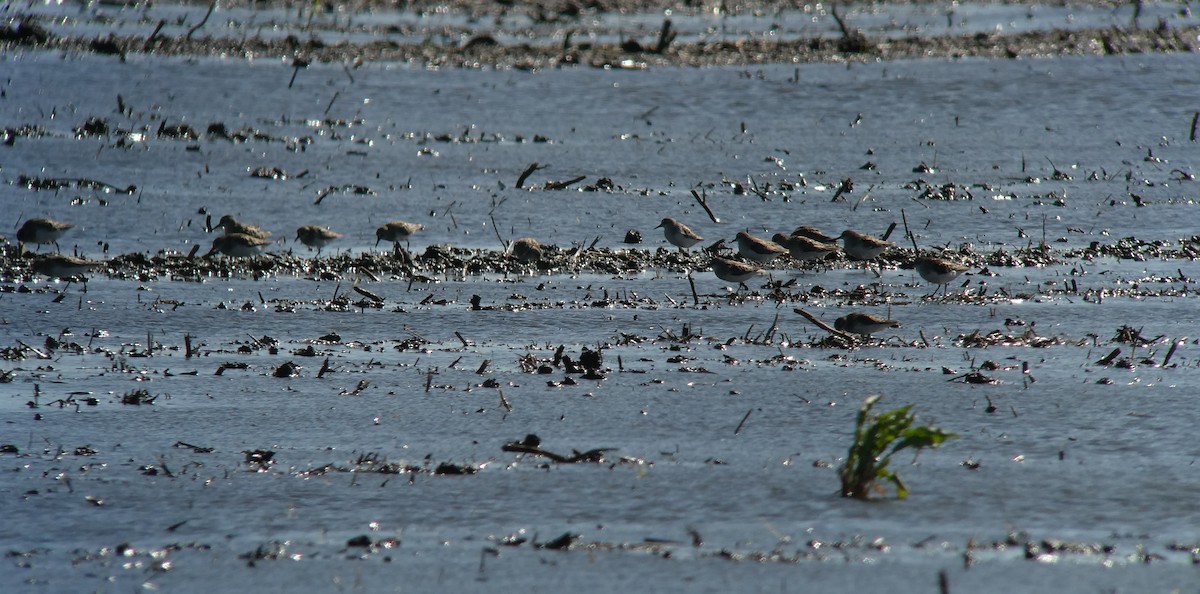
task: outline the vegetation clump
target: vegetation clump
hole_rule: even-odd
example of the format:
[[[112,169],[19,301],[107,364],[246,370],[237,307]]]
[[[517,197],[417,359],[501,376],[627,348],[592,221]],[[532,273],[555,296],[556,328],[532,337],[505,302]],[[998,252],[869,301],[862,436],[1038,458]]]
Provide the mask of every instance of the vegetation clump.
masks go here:
[[[896,496],[901,499],[907,496],[908,490],[897,473],[888,468],[892,456],[901,450],[912,448],[918,451],[928,447],[935,447],[945,441],[959,436],[931,426],[914,426],[915,414],[911,412],[912,405],[904,406],[870,417],[871,408],[883,397],[873,394],[865,399],[857,415],[855,436],[845,461],[839,471],[841,482],[841,496],[867,500],[872,491],[883,491],[880,482],[890,482],[896,488]]]

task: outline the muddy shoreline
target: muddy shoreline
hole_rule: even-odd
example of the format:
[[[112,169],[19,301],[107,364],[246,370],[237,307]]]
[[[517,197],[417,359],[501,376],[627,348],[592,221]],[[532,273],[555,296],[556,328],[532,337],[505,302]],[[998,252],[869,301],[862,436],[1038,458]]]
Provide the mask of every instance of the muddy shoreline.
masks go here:
[[[415,42],[388,39],[396,30],[389,26],[354,30],[376,38],[370,41],[323,41],[322,34],[349,31],[348,27],[309,29],[305,38],[293,33],[273,40],[258,36],[239,39],[207,36],[201,27],[176,35],[159,33],[163,23],[148,36],[120,34],[118,26],[106,35],[63,35],[50,32],[38,16],[16,15],[0,28],[0,47],[9,52],[20,48],[114,55],[123,59],[135,55],[160,56],[199,56],[250,59],[294,59],[299,66],[312,62],[328,63],[399,62],[430,68],[489,68],[534,70],[580,66],[600,68],[639,69],[668,66],[720,66],[882,61],[907,59],[1006,58],[1189,52],[1200,51],[1200,26],[1173,27],[1161,21],[1155,26],[1112,27],[1078,30],[1052,30],[1016,33],[979,33],[958,35],[868,36],[847,21],[842,37],[780,40],[754,38],[706,41],[675,41],[667,18],[657,38],[629,38],[619,43],[576,42],[571,35],[577,28],[570,18],[555,16],[550,29],[521,31],[523,42],[505,44],[489,33],[463,28],[419,28],[403,31],[406,35],[425,35],[425,41]],[[479,18],[480,11],[463,11],[472,18]]]

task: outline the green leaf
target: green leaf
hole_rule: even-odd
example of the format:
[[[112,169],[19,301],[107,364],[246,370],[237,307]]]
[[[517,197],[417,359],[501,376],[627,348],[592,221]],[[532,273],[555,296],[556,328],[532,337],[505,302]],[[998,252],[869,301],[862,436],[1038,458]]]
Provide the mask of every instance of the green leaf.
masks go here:
[[[911,448],[918,450],[929,447],[935,447],[948,440],[959,436],[934,427],[913,427],[915,415],[910,404],[872,416],[870,412],[882,396],[872,395],[865,398],[856,417],[854,440],[848,450],[846,459],[839,471],[843,496],[866,499],[877,483],[886,482],[891,483],[895,489],[897,498],[904,499],[910,492],[899,476],[888,468],[892,455],[901,450]]]

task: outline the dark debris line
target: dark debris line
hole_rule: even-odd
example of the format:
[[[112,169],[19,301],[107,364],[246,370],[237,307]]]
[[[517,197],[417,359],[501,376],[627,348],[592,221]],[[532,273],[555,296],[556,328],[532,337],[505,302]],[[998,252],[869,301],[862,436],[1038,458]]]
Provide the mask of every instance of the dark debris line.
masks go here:
[[[278,252],[245,259],[222,258],[195,258],[179,252],[163,251],[156,254],[128,253],[107,259],[99,273],[116,279],[146,282],[159,279],[196,280],[211,278],[257,278],[282,275],[320,278],[328,280],[363,271],[427,282],[443,275],[519,274],[542,275],[585,273],[610,274],[637,274],[656,269],[677,272],[709,270],[710,254],[702,250],[689,253],[666,249],[562,247],[544,244],[542,257],[538,262],[524,263],[499,250],[459,247],[437,244],[411,255],[412,265],[390,252],[343,253],[318,258]],[[1040,267],[1104,257],[1128,260],[1192,260],[1200,257],[1200,235],[1174,240],[1145,240],[1131,237],[1118,239],[1109,245],[1095,242],[1086,247],[1066,250],[1041,245],[981,252],[964,248],[953,252],[954,258],[975,269]],[[32,266],[37,256],[31,252],[21,253],[15,244],[0,246],[0,279],[32,279]],[[912,270],[914,258],[910,249],[892,249],[879,258],[885,268]],[[822,261],[821,267],[854,265],[840,256]],[[815,269],[811,263],[803,263],[802,268]]]

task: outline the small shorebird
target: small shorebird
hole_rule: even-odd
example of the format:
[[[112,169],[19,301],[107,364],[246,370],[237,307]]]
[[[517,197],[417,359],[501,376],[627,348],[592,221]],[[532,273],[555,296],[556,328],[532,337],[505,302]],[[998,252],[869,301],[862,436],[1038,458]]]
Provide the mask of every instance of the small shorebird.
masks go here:
[[[765,264],[779,256],[789,253],[789,250],[773,242],[758,238],[744,231],[737,232],[736,239],[738,246],[738,255],[760,264]]]
[[[711,260],[711,266],[714,273],[719,279],[729,282],[735,282],[740,284],[758,274],[760,270],[757,266],[737,261],[719,257],[713,257]]]
[[[859,260],[872,260],[896,244],[871,236],[846,229],[837,239],[844,240],[844,250],[851,258]]]
[[[310,248],[316,248],[318,258],[323,248],[344,235],[324,227],[312,225],[297,228],[296,240],[297,239]]]
[[[799,226],[791,234],[792,237],[798,236],[807,238],[821,243],[830,244],[835,244],[839,238],[826,235],[815,227],[807,226]]]
[[[231,215],[223,215],[217,224],[213,229],[223,228],[226,235],[237,234],[245,235],[259,239],[265,239],[271,235],[271,233],[255,226],[239,222]]]
[[[57,241],[66,231],[74,227],[75,225],[44,218],[34,218],[26,221],[17,232],[17,238],[20,243],[54,244],[57,251],[61,251]]]
[[[211,250],[202,256],[207,258],[218,252],[233,257],[250,257],[262,253],[266,246],[271,245],[271,241],[245,234],[233,233],[220,236],[213,240]]]
[[[898,321],[863,313],[851,313],[836,319],[834,325],[835,329],[845,332],[867,336],[886,329],[901,327]]]
[[[773,241],[783,247],[787,248],[790,256],[799,262],[817,260],[821,260],[830,254],[835,253],[838,249],[837,245],[821,242],[801,235],[786,236],[781,233],[777,233],[772,237]]]
[[[509,253],[520,262],[527,263],[531,263],[540,260],[543,254],[542,249],[538,241],[529,237],[525,237],[513,241],[510,246]]]
[[[915,262],[915,269],[924,280],[937,286],[931,295],[936,295],[939,288],[948,290],[948,284],[953,281],[969,267],[944,259],[932,257],[918,257]]]
[[[671,218],[663,218],[661,222],[654,228],[663,228],[665,237],[668,242],[682,249],[690,248],[704,239],[685,225]]]
[[[384,240],[393,242],[394,246],[402,241],[407,242],[411,235],[423,229],[423,225],[416,223],[410,223],[403,221],[391,221],[378,228],[376,232],[377,239],[376,246]]]
[[[86,275],[94,269],[104,266],[103,262],[90,260],[68,255],[54,254],[41,257],[34,261],[32,265],[33,271],[51,277],[64,279],[82,277],[86,280]]]

